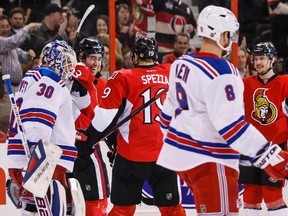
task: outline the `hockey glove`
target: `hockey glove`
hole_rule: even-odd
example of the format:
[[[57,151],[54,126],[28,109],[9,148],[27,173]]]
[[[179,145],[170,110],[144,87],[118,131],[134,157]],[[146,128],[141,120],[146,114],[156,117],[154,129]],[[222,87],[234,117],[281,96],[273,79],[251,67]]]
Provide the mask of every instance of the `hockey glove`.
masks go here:
[[[80,129],[79,128],[77,132],[76,130],[76,136],[75,145],[77,149],[78,153],[78,157],[84,158],[84,159],[89,157],[94,151],[94,149],[93,149],[88,145],[87,140],[88,138],[85,133],[85,130]]]
[[[288,179],[288,153],[284,151],[277,145],[270,142],[268,142],[257,154],[253,160],[253,165],[259,168],[264,170],[269,176],[276,180],[283,180]]]

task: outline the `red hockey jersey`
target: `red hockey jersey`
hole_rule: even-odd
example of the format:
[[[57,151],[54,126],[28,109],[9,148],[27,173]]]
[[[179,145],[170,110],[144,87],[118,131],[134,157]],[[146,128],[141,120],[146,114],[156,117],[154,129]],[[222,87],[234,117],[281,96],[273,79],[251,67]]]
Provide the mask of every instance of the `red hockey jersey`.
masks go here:
[[[268,140],[272,141],[277,144],[287,141],[288,137],[288,131],[287,106],[285,102],[288,97],[288,75],[275,75],[269,82],[265,84],[259,80],[257,76],[243,78],[244,84],[244,96],[245,116],[246,120],[255,126]]]
[[[74,75],[73,76],[74,79],[81,83],[82,87],[76,87],[75,91],[74,91],[72,86],[72,91],[71,95],[76,106],[80,111],[79,115],[75,121],[75,125],[77,129],[80,128],[84,129],[88,127],[90,123],[94,116],[94,109],[98,103],[97,95],[98,93],[96,88],[94,85],[95,78],[93,75],[85,65],[79,62],[76,66]],[[84,86],[85,94],[82,94],[80,91]]]
[[[114,72],[107,82],[100,105],[95,110],[95,116],[92,122],[94,128],[100,132],[107,130],[119,121],[129,115],[138,108],[153,97],[168,87],[168,83],[170,64],[156,65],[158,66],[135,68],[126,70],[122,70]],[[159,120],[159,116],[164,100],[164,96],[158,99],[155,103],[148,107],[143,111],[139,113],[130,120],[121,126],[118,131],[117,144],[117,153],[129,160],[141,162],[151,162],[156,161],[163,143],[163,135],[160,129]]]

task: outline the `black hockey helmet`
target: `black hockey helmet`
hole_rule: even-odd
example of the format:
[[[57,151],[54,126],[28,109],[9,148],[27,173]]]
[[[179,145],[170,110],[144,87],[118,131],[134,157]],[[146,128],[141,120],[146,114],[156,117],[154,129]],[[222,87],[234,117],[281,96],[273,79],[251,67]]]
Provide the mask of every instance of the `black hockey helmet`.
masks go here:
[[[254,56],[265,55],[269,57],[269,59],[271,59],[274,57],[277,57],[277,52],[275,46],[274,47],[273,43],[269,42],[263,42],[256,44],[253,49],[252,54],[253,58]]]
[[[80,53],[84,59],[90,54],[94,53],[97,54],[101,54],[103,58],[104,56],[104,47],[102,43],[99,40],[95,39],[87,38],[83,38],[78,44],[76,52],[77,52],[77,57]]]
[[[135,43],[131,51],[131,58],[133,58],[134,54],[137,54],[141,60],[150,59],[157,60],[158,58],[158,48],[156,42],[157,41],[153,38],[145,37],[140,37]]]

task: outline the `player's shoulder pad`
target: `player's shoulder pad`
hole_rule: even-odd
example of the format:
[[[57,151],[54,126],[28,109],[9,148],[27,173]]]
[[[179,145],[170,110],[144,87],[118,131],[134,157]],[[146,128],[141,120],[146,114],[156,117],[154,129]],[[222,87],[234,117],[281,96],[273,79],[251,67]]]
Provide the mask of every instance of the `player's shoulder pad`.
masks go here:
[[[45,67],[38,67],[40,68],[35,68],[30,70],[26,72],[25,76],[31,76],[37,81],[44,77],[47,77],[57,83],[61,82],[62,80],[58,74],[53,70]]]

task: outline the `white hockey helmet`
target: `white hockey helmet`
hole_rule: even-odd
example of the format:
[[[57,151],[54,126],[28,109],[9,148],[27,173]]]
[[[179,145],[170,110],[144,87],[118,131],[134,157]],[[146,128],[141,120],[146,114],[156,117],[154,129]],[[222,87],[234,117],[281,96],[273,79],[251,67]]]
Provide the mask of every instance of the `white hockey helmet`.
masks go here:
[[[222,7],[210,5],[203,9],[199,15],[197,23],[197,30],[198,36],[202,37],[206,37],[211,39],[217,42],[218,45],[224,50],[229,50],[232,44],[232,42],[238,42],[238,34],[239,24],[235,16],[229,9]],[[221,33],[226,32],[227,30],[230,34],[230,42],[229,46],[224,48],[220,43],[220,39]]]

